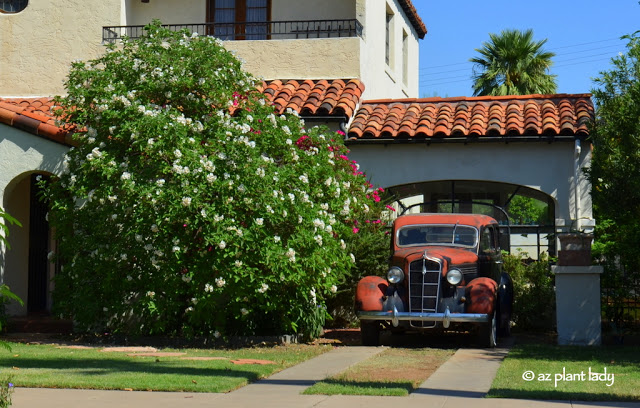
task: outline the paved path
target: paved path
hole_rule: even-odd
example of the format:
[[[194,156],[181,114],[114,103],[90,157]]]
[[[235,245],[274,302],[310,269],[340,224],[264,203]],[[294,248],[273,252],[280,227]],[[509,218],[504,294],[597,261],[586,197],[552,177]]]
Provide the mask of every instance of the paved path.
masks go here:
[[[382,347],[339,347],[322,355],[230,393],[182,393],[39,389],[18,388],[13,396],[13,408],[78,408],[82,407],[183,408],[201,407],[234,408],[274,407],[282,408],[387,408],[398,406],[405,408],[431,407],[444,408],[472,407],[477,408],[580,408],[603,407],[640,408],[640,403],[579,403],[568,401],[539,401],[483,398],[489,389],[501,362],[508,352],[507,346],[492,350],[480,349],[460,349],[414,392],[408,397],[381,397],[302,395],[302,391],[316,382],[341,371],[384,350]]]

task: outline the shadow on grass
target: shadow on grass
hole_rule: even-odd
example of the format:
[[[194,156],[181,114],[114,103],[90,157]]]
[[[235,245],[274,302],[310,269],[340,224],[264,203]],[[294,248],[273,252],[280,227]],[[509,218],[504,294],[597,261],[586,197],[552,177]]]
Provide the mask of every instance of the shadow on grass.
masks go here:
[[[334,379],[326,379],[317,383],[310,388],[305,390],[304,394],[348,395],[374,395],[403,396],[408,395],[415,390],[413,384],[407,381],[391,382],[367,381],[350,381]]]
[[[79,374],[94,376],[101,376],[113,374],[133,373],[161,375],[204,376],[219,376],[239,378],[243,378],[250,382],[256,382],[260,376],[260,371],[265,371],[257,366],[255,371],[228,368],[187,366],[193,362],[170,360],[162,360],[150,358],[140,359],[131,358],[131,360],[106,358],[102,359],[90,358],[65,359],[61,358],[45,359],[22,357],[18,358],[0,358],[0,367],[10,367],[15,366],[21,370],[32,369],[55,370],[67,370],[74,371]],[[200,361],[197,365],[204,365]]]
[[[503,398],[516,399],[539,400],[574,401],[598,401],[598,406],[606,406],[619,407],[621,401],[630,402],[638,402],[638,399],[630,396],[602,393],[574,392],[554,390],[520,390],[508,388],[492,388],[490,392],[485,396],[488,398]]]
[[[578,362],[587,361],[591,362],[596,361],[606,365],[614,363],[617,366],[623,366],[627,365],[636,367],[640,366],[640,346],[564,346],[544,344],[520,344],[512,348],[509,353],[509,358],[518,359],[530,359],[548,361],[559,361]]]

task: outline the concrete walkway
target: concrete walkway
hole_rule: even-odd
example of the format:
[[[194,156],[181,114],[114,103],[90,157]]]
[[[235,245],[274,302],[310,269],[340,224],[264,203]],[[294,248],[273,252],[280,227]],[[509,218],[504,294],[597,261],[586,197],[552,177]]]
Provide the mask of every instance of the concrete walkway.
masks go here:
[[[302,395],[302,391],[316,382],[341,371],[384,350],[382,347],[339,347],[322,355],[230,393],[184,393],[43,389],[18,388],[13,397],[13,408],[78,408],[82,407],[183,408],[200,407],[241,408],[268,407],[281,408],[387,408],[400,405],[404,408],[432,407],[453,408],[472,406],[476,408],[570,408],[605,407],[640,408],[640,403],[583,403],[567,401],[539,401],[483,398],[489,389],[501,362],[508,352],[508,347],[500,347],[493,350],[481,349],[460,349],[412,394],[408,397],[381,397]]]

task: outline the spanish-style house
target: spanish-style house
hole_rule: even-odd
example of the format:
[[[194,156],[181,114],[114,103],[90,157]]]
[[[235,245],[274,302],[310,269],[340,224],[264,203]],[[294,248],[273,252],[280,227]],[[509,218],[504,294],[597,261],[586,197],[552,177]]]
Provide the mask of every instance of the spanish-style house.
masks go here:
[[[24,227],[10,226],[10,250],[0,246],[0,283],[5,283],[25,301],[25,306],[11,305],[11,314],[51,311],[53,286],[52,279],[58,266],[50,263],[46,254],[55,249],[47,221],[47,208],[36,199],[35,178],[60,173],[64,155],[72,143],[72,135],[57,126],[50,110],[53,96],[64,93],[64,79],[71,61],[93,59],[103,51],[103,44],[120,41],[123,36],[136,37],[153,18],[171,27],[218,37],[243,60],[245,69],[264,80],[262,91],[280,112],[292,108],[308,122],[344,130],[352,154],[375,184],[387,188],[398,200],[398,208],[416,202],[428,202],[420,210],[455,210],[454,206],[470,206],[473,200],[505,207],[517,196],[535,199],[544,212],[542,220],[512,227],[512,237],[528,236],[512,242],[534,253],[554,250],[555,241],[543,238],[551,231],[592,226],[589,186],[581,171],[590,161],[587,123],[594,115],[589,95],[538,95],[513,97],[441,98],[419,99],[418,43],[428,33],[411,0],[93,0],[75,1],[1,0],[0,9],[0,207],[18,219]]]

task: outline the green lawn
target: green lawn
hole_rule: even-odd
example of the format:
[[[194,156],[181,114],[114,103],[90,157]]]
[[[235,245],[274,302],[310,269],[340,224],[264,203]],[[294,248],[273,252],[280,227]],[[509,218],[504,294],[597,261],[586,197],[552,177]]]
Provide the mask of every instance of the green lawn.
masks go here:
[[[103,352],[101,348],[83,349],[61,348],[57,345],[31,345],[11,342],[11,351],[0,351],[0,378],[9,375],[16,387],[36,387],[171,391],[210,392],[228,392],[330,350],[332,346],[293,345],[264,348],[253,348],[233,350],[197,349],[164,349],[159,351],[186,353],[179,356],[130,356],[125,352]],[[274,364],[235,364],[230,361],[240,359],[268,360]]]
[[[542,344],[522,344],[513,347],[499,369],[488,396],[510,398],[597,401],[640,401],[640,347],[622,346],[581,347]]]
[[[407,396],[423,382],[456,351],[452,349],[445,349],[423,348],[418,349],[396,348],[388,348],[381,353],[360,363],[333,377],[317,383],[303,393],[308,394],[345,395],[394,396]]]

